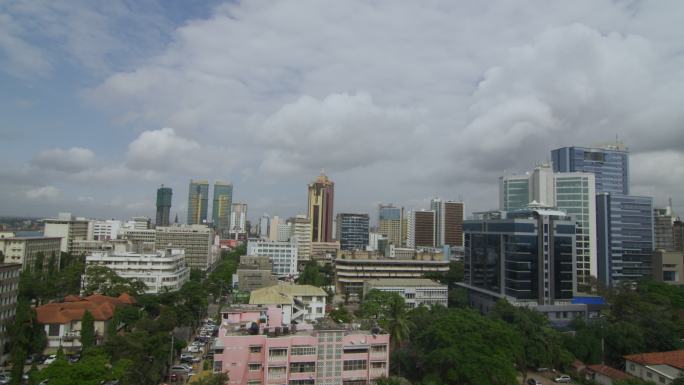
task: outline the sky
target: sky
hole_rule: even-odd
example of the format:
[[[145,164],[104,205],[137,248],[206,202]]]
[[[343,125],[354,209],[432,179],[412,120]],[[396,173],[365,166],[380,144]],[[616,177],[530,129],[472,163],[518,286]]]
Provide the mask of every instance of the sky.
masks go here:
[[[653,196],[660,207],[671,197],[677,214],[684,211],[684,1],[509,1],[317,0],[181,1],[4,0],[0,8],[0,215],[46,217],[66,210],[78,216],[125,219],[135,215],[154,216],[156,189],[162,184],[173,188],[172,216],[185,220],[189,179],[227,180],[234,183],[234,201],[247,202],[251,219],[266,213],[286,217],[306,212],[307,186],[323,170],[335,183],[335,211],[376,214],[378,202],[392,202],[410,209],[428,208],[431,197],[464,201],[468,212],[498,208],[498,176],[524,172],[549,159],[551,149],[566,146],[589,146],[621,140],[630,150],[632,194]]]

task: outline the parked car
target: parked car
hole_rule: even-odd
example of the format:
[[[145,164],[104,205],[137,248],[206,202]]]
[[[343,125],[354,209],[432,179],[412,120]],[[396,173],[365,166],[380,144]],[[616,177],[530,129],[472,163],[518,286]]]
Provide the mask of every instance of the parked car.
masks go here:
[[[170,370],[171,373],[180,373],[187,374],[190,372],[185,366],[177,365],[176,366],[172,366]]]
[[[193,369],[192,365],[189,365],[185,363],[182,363],[177,366],[180,366],[186,368],[187,371],[189,372],[193,371]]]
[[[188,347],[187,351],[191,353],[196,353],[200,352],[200,348],[196,346],[192,345]]]
[[[49,365],[56,361],[56,355],[50,355],[43,361],[43,365]]]
[[[527,380],[527,385],[541,385],[543,384],[535,379],[531,378]]]
[[[25,363],[26,365],[30,365],[31,364],[35,361],[37,361],[38,355],[36,354],[31,354],[27,356]]]
[[[5,385],[10,383],[11,379],[11,377],[7,374],[3,374],[5,373],[1,374],[0,375],[0,385]]]
[[[570,383],[571,381],[571,377],[567,375],[560,375],[554,379],[554,382],[559,383]]]
[[[68,359],[70,363],[75,363],[79,361],[80,361],[81,356],[80,353],[76,353],[72,355],[68,357]]]

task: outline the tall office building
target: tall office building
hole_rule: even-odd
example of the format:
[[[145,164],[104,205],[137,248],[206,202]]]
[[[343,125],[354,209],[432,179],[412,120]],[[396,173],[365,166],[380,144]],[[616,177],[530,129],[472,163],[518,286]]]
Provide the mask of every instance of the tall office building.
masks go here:
[[[431,210],[435,212],[435,247],[441,247],[445,245],[454,246],[463,246],[463,236],[462,227],[464,216],[464,206],[462,202],[451,201],[435,198],[431,200]]]
[[[230,222],[230,233],[235,234],[246,234],[247,232],[246,222],[247,210],[247,204],[243,203],[234,203],[231,205]]]
[[[272,241],[278,241],[278,237],[279,235],[278,230],[280,225],[284,223],[280,217],[278,216],[274,216],[270,219],[269,224],[268,239]]]
[[[678,217],[673,224],[673,249],[676,251],[684,251],[684,223]]]
[[[297,244],[298,262],[307,261],[311,258],[311,225],[309,219],[304,215],[297,215],[292,222],[292,235],[291,239]]]
[[[214,184],[213,198],[212,219],[214,228],[222,235],[227,235],[229,231],[232,205],[233,189],[233,184],[226,182],[216,181]]]
[[[165,188],[163,184],[157,191],[156,208],[156,220],[155,224],[158,226],[169,226],[170,222],[170,212],[172,200],[172,190],[170,187],[166,187]]]
[[[336,217],[336,238],[340,243],[340,250],[365,250],[369,243],[369,214],[338,213]]]
[[[403,225],[402,221],[403,217],[403,209],[395,207],[391,204],[385,205],[381,203],[378,207],[378,232],[387,238],[388,242],[397,246],[403,246],[402,237],[402,231]]]
[[[652,197],[629,196],[629,154],[627,148],[620,142],[595,148],[575,147],[560,148],[552,151],[554,172],[583,172],[595,174],[597,241],[597,257],[598,277],[605,285],[614,286],[626,281],[633,282],[651,275],[651,263],[654,245],[653,201]]]
[[[436,221],[435,212],[431,210],[425,210],[421,211],[413,211],[409,213],[408,226],[408,238],[407,243],[408,247],[420,248],[423,247],[435,247],[435,223]]]
[[[580,284],[588,284],[590,276],[598,277],[597,258],[595,179],[594,174],[577,172],[559,173],[553,173],[550,165],[544,164],[537,167],[531,172],[521,175],[500,177],[499,190],[500,210],[511,211],[526,209],[531,205],[541,207],[554,207],[563,211],[576,222],[577,227],[576,248],[576,276]],[[522,191],[527,193],[527,198],[523,197]]]
[[[670,206],[663,208],[658,208],[654,209],[654,248],[657,250],[665,250],[670,251],[674,250],[674,232],[672,211]]]
[[[191,180],[189,185],[188,200],[188,208],[187,223],[188,225],[199,224],[205,224],[207,219],[208,207],[208,195],[209,185],[207,180]]]
[[[323,172],[314,182],[308,185],[308,217],[311,222],[311,237],[312,242],[333,242],[333,214],[334,192],[334,183]]]
[[[270,223],[271,219],[269,215],[265,213],[259,218],[258,225],[258,237],[264,239],[269,239]]]

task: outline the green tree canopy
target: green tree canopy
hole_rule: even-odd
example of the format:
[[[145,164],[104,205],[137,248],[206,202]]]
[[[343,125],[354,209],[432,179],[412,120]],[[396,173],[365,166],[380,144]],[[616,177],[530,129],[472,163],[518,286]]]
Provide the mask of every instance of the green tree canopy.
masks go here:
[[[86,309],[82,318],[81,323],[80,340],[82,347],[82,354],[85,355],[88,353],[90,349],[94,347],[96,343],[96,338],[94,324],[94,319],[91,313]]]
[[[146,286],[142,281],[121,277],[108,267],[97,265],[92,265],[87,267],[85,274],[85,282],[84,291],[86,295],[97,293],[104,295],[115,297],[125,293],[135,296],[140,295],[145,292]]]

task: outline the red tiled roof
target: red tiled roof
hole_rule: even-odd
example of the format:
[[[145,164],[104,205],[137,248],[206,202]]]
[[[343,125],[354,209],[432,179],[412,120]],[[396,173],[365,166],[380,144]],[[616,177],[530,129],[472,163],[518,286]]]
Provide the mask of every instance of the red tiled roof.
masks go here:
[[[632,376],[620,370],[604,365],[591,365],[587,366],[587,370],[601,374],[614,380],[618,380],[625,379],[633,377]]]
[[[37,322],[41,324],[64,324],[69,322],[81,320],[86,310],[88,310],[96,321],[104,321],[112,318],[117,307],[123,306],[135,303],[134,299],[128,295],[123,295],[117,298],[100,295],[92,295],[88,297],[82,298],[73,295],[65,297],[65,302],[55,303],[50,303],[36,307]]]
[[[684,350],[677,350],[675,351],[661,352],[643,353],[624,356],[625,359],[631,361],[644,365],[668,365],[680,369],[684,369]]]

